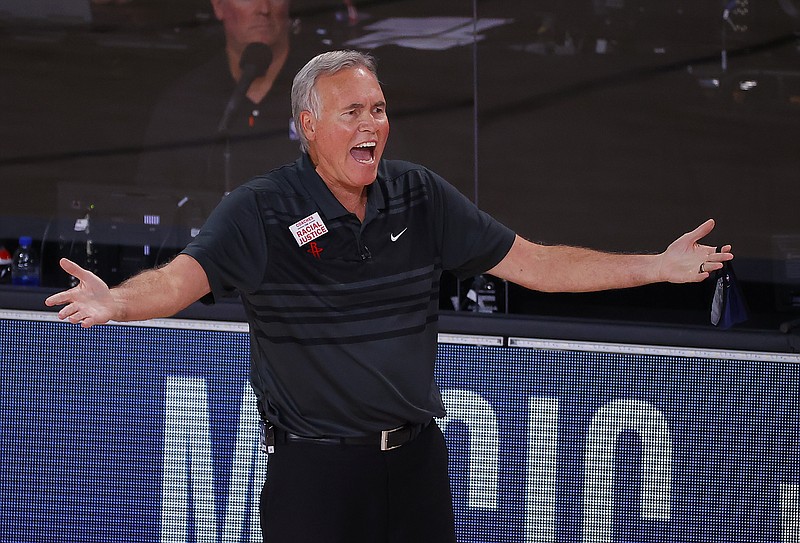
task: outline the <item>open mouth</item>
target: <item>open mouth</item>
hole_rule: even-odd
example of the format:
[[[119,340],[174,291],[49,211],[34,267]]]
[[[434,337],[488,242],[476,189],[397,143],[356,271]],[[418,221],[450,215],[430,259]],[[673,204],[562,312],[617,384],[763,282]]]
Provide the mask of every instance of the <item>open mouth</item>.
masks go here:
[[[375,157],[376,142],[366,142],[353,147],[350,151],[351,156],[358,162],[362,164],[370,164],[374,163]]]

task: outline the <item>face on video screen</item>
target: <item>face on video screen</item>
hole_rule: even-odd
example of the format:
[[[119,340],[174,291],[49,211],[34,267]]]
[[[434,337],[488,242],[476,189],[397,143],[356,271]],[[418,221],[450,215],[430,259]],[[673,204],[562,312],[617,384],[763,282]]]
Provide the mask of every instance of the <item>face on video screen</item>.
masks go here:
[[[228,46],[236,51],[241,52],[248,43],[259,42],[269,45],[273,45],[286,36],[289,25],[289,0],[211,0],[215,15],[222,23],[224,27]]]

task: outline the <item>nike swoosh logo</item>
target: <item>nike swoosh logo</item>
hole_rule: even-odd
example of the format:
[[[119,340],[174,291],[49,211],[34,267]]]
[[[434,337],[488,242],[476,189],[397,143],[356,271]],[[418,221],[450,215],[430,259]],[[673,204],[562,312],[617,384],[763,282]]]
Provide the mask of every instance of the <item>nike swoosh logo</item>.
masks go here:
[[[396,235],[392,234],[390,234],[390,238],[392,242],[395,242],[396,241],[406,232],[407,228],[406,226],[401,232]]]

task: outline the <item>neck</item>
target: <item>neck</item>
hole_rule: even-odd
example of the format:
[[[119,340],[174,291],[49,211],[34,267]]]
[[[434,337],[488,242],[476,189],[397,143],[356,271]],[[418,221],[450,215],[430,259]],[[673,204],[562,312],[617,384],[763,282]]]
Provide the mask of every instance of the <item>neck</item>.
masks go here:
[[[316,158],[316,153],[312,150],[308,150],[309,157],[317,173],[339,203],[348,211],[358,216],[360,220],[364,221],[366,205],[368,194],[367,187],[363,186],[357,186],[355,187],[336,182],[334,180],[326,178],[325,173],[320,169],[319,164]]]
[[[362,188],[360,191],[356,192],[337,190],[328,185],[330,190],[345,209],[351,213],[356,215],[360,220],[364,221],[367,199],[367,192],[366,188]]]

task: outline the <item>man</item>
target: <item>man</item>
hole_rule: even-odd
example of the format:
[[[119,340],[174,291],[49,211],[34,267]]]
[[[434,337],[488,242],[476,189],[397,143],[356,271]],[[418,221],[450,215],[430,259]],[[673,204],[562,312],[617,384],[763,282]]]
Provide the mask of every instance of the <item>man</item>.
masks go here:
[[[172,83],[162,95],[152,113],[145,137],[145,148],[136,173],[136,184],[156,188],[168,187],[205,191],[220,195],[254,176],[296,157],[298,142],[288,114],[291,79],[303,62],[291,47],[293,22],[290,16],[289,0],[210,0],[215,16],[222,23],[225,39],[224,51]],[[260,71],[245,90],[237,88],[243,80],[242,57],[250,44],[265,44],[268,67]],[[225,110],[235,93],[235,106],[224,122]]]
[[[434,378],[439,277],[445,268],[465,277],[487,272],[533,289],[549,291],[585,291],[636,286],[658,281],[699,282],[734,256],[727,245],[718,252],[697,242],[714,228],[711,220],[677,239],[660,255],[613,255],[580,248],[545,246],[525,241],[481,211],[437,175],[412,163],[381,160],[389,132],[386,103],[371,57],[353,51],[335,51],[316,56],[295,77],[292,92],[293,115],[300,132],[304,155],[297,161],[250,181],[224,198],[195,240],[167,266],[140,274],[111,290],[97,277],[64,260],[61,267],[81,280],[79,287],[48,297],[47,305],[64,305],[58,317],[87,327],[113,320],[126,321],[168,316],[203,297],[211,300],[237,290],[243,298],[251,332],[251,379],[266,426],[265,441],[272,451],[261,499],[261,519],[265,542],[456,541],[445,442],[433,419],[445,413]]]

